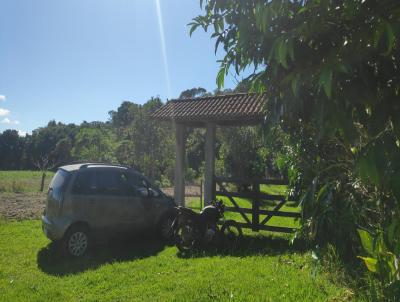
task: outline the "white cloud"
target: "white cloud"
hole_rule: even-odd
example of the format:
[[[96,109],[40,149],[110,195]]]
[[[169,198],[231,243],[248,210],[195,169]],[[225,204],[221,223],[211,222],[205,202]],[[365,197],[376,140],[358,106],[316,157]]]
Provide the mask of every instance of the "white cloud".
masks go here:
[[[5,101],[6,99],[5,95],[0,95],[0,101]]]
[[[0,108],[0,116],[5,116],[9,114],[10,112],[10,111],[6,109]]]
[[[20,122],[17,120],[10,120],[9,118],[5,118],[0,122],[3,124],[14,125],[18,125]]]
[[[27,135],[27,132],[20,130],[18,130],[18,135],[22,137],[23,137]]]

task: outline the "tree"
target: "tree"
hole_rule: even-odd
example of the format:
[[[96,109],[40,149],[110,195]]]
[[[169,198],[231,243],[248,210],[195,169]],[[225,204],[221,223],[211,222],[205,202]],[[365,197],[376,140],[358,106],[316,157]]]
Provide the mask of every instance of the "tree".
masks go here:
[[[82,127],[76,136],[75,140],[75,144],[72,150],[72,153],[75,158],[80,161],[104,162],[108,162],[110,163],[115,162],[114,152],[116,145],[115,143],[116,139],[114,135],[111,130],[106,127],[102,124],[90,127]]]
[[[10,170],[15,170],[20,169],[23,165],[24,142],[25,138],[20,136],[16,130],[5,130],[0,136],[0,168]]]
[[[233,127],[223,128],[220,130],[218,159],[221,163],[224,169],[223,173],[228,176],[242,178],[256,178],[265,177],[265,172],[269,159],[268,152],[261,138],[261,131],[260,127],[255,127],[243,126],[241,127]]]
[[[400,87],[399,67],[400,63],[400,2],[393,0],[382,1],[326,0],[276,0],[222,1],[211,0],[202,2],[205,13],[194,18],[191,24],[191,32],[200,27],[205,30],[212,29],[211,36],[216,39],[216,48],[222,46],[224,53],[217,79],[218,87],[223,86],[225,76],[232,68],[238,75],[247,68],[254,68],[254,72],[246,79],[251,83],[253,92],[266,92],[268,129],[280,129],[286,135],[283,142],[290,151],[286,157],[287,166],[291,164],[292,184],[297,183],[297,187],[302,195],[303,215],[303,228],[310,238],[321,243],[332,242],[349,256],[349,248],[355,253],[359,247],[356,225],[361,224],[371,228],[386,229],[391,221],[400,217],[400,107],[398,102]],[[369,215],[371,208],[379,214]]]
[[[207,90],[201,87],[197,87],[199,88],[194,88],[185,90],[180,94],[179,99],[192,98],[196,97],[200,97],[207,96],[208,95]]]
[[[110,112],[112,124],[117,126],[119,135],[118,140],[120,142],[116,150],[116,157],[118,162],[136,167],[147,176],[154,181],[160,181],[168,174],[170,181],[173,178],[172,171],[174,155],[173,154],[173,133],[171,127],[166,123],[155,120],[150,117],[151,113],[160,108],[163,104],[159,98],[152,98],[142,105],[124,102],[117,110],[117,115],[114,111]]]

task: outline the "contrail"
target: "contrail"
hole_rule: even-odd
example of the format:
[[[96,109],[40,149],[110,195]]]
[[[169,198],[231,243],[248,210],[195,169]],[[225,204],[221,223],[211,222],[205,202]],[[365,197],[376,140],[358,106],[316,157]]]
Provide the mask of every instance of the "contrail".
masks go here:
[[[164,32],[162,16],[160,2],[160,0],[156,0],[156,6],[158,22],[159,30],[160,34],[160,38],[162,50],[163,59],[165,76],[166,81],[168,98],[171,98],[171,92],[169,75],[169,71],[167,57],[166,46]]]

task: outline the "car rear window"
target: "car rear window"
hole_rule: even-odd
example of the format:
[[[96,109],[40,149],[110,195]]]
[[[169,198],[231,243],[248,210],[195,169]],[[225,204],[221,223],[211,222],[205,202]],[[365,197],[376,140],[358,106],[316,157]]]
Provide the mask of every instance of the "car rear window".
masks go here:
[[[70,174],[66,171],[61,169],[59,169],[54,176],[49,186],[49,189],[53,198],[57,200],[61,200],[62,194],[68,182]]]
[[[49,186],[51,188],[54,190],[59,190],[63,189],[63,188],[66,183],[68,179],[69,174],[67,171],[60,169],[59,169],[54,176]]]

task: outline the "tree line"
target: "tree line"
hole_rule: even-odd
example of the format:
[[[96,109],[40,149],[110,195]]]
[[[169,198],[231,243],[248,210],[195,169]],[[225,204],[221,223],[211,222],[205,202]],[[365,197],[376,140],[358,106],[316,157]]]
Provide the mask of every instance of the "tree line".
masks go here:
[[[115,110],[110,111],[108,122],[84,122],[79,125],[51,121],[45,126],[35,129],[32,133],[23,137],[18,135],[17,130],[5,130],[0,135],[0,170],[49,170],[68,163],[87,161],[117,163],[134,167],[161,186],[169,186],[173,184],[174,176],[175,150],[175,141],[174,130],[170,122],[161,121],[151,118],[151,114],[164,104],[159,97],[153,97],[141,104],[125,101]],[[218,130],[216,144],[217,151],[216,168],[218,174],[222,175],[255,177],[264,175],[268,166],[270,173],[277,173],[272,156],[263,143],[262,127],[240,127],[232,128],[228,127]],[[187,157],[186,174],[186,181],[195,181],[203,176],[204,166],[205,129],[187,129],[186,138],[186,153]],[[213,94],[202,88],[192,88],[182,92],[179,98],[199,97]],[[243,90],[244,84],[240,84],[236,90],[217,91],[213,93],[230,93]]]

